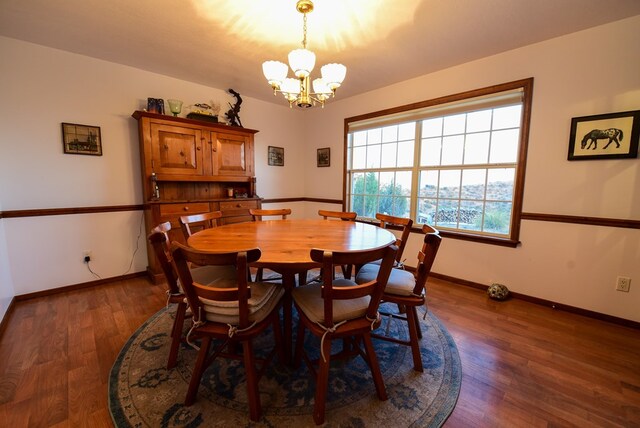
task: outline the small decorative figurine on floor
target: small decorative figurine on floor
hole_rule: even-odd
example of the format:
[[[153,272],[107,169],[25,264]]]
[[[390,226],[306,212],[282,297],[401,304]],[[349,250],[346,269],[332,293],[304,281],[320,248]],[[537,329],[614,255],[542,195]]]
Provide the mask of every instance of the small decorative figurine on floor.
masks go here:
[[[230,93],[236,98],[236,102],[233,106],[229,102],[230,109],[225,115],[227,119],[229,125],[243,127],[239,116],[240,106],[242,102],[242,98],[241,98],[239,93],[230,88],[228,91]]]
[[[488,287],[487,292],[488,296],[493,299],[499,301],[508,300],[510,293],[507,287],[505,285],[494,283]]]

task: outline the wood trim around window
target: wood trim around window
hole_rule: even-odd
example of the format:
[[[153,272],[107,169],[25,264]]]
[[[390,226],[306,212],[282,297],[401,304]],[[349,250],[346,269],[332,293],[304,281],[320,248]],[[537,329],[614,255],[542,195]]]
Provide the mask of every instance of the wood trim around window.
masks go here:
[[[524,185],[531,114],[534,78],[533,77],[519,80],[428,100],[355,116],[344,119],[343,152],[343,211],[347,207],[347,168],[349,123],[354,122],[430,107],[512,90],[522,89],[522,119],[520,137],[520,146],[516,168],[516,175],[514,179],[514,189],[513,208],[510,229],[510,235],[507,239],[488,235],[468,233],[461,231],[441,231],[441,235],[459,239],[512,247],[516,247],[519,243],[520,226],[523,202]]]

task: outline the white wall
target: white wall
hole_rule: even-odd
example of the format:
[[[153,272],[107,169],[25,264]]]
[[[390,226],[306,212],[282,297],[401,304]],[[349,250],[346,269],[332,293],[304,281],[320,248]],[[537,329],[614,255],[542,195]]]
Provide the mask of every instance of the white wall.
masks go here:
[[[306,195],[333,198],[342,195],[343,120],[347,117],[530,77],[535,78],[524,201],[524,212],[640,220],[640,159],[571,162],[567,161],[571,117],[640,109],[640,15],[632,18],[511,51],[427,75],[355,97],[334,101],[324,109],[310,112],[307,164]],[[479,283],[501,282],[516,292],[640,322],[640,230],[529,221],[522,221],[521,247],[514,249],[445,238],[434,268],[435,272]],[[331,168],[315,168],[315,147],[331,146]],[[618,275],[633,277],[630,293],[615,292],[615,280]],[[405,251],[413,257],[419,246],[419,236],[413,236]]]
[[[3,190],[0,196],[0,204],[5,211],[31,209],[142,204],[137,123],[131,116],[133,111],[145,107],[147,97],[182,99],[186,105],[198,102],[221,101],[223,112],[234,99],[222,89],[211,88],[136,69],[7,38],[0,37],[0,92],[4,100],[0,105],[0,181]],[[22,294],[96,280],[82,262],[83,251],[90,250],[93,254],[91,268],[103,278],[124,274],[133,259],[130,273],[146,270],[146,231],[140,229],[141,211],[124,212],[36,217],[4,218],[0,231],[0,305],[4,305],[5,295]],[[255,139],[257,184],[258,194],[263,197],[292,197],[304,194],[303,154],[301,112],[290,110],[286,104],[281,106],[243,97],[240,116],[245,127],[260,130]],[[61,121],[100,126],[103,143],[103,157],[62,154]],[[267,145],[285,147],[285,166],[281,167],[266,167]],[[273,174],[273,168],[285,174]]]
[[[15,294],[12,278],[8,261],[8,253],[6,243],[4,228],[4,220],[0,218],[0,320],[3,318]],[[0,183],[0,194],[2,194],[2,183]],[[0,211],[2,211],[2,206],[0,203]]]

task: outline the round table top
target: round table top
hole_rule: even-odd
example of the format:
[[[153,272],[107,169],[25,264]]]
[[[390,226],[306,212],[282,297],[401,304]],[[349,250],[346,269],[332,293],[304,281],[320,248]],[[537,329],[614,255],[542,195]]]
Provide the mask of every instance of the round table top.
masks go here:
[[[363,250],[381,248],[395,243],[396,237],[389,231],[374,225],[356,222],[318,219],[288,219],[286,220],[272,220],[232,224],[206,229],[193,234],[188,240],[188,245],[198,250],[215,251],[240,251],[252,248],[260,248],[262,255],[256,266],[290,268],[311,268],[318,265],[310,259],[310,250],[314,248],[335,251]]]

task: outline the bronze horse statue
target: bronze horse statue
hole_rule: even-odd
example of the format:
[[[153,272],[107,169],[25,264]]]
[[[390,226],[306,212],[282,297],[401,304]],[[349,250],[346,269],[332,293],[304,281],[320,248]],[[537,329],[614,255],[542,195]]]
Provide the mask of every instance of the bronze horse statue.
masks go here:
[[[601,150],[605,150],[612,142],[616,144],[616,148],[620,148],[620,142],[623,138],[623,131],[619,129],[615,128],[608,128],[610,129],[603,130],[595,129],[586,134],[583,138],[581,144],[581,148],[585,150],[585,145],[587,150],[591,148],[593,150],[597,149],[597,139],[609,139],[608,143]]]

